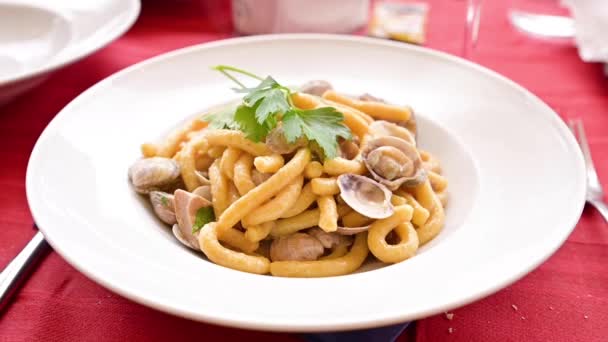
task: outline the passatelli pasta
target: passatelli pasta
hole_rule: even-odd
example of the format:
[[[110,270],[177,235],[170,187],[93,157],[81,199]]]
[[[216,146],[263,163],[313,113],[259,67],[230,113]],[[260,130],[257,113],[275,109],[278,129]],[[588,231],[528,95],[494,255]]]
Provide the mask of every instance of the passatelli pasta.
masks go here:
[[[244,88],[249,92],[237,107],[227,105],[220,117],[217,112],[200,115],[174,131],[158,144],[142,144],[142,157],[128,171],[133,188],[140,193],[149,195],[154,211],[161,220],[170,225],[176,238],[190,248],[200,251],[214,263],[245,272],[288,277],[320,277],[342,275],[357,271],[369,255],[384,263],[398,263],[414,256],[418,248],[438,235],[444,225],[447,196],[447,181],[436,158],[417,146],[415,116],[411,107],[390,104],[368,95],[356,98],[334,91],[327,82],[310,82],[297,91],[281,86],[271,78],[261,79],[257,88]],[[225,73],[232,67],[216,68]]]

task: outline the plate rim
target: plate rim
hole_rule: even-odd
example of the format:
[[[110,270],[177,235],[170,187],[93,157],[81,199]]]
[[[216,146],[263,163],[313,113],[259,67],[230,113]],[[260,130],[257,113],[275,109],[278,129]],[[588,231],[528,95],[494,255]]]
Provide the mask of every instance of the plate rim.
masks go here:
[[[474,302],[510,285],[535,269],[556,252],[563,244],[575,227],[582,213],[585,202],[585,171],[582,153],[579,148],[573,149],[574,157],[578,162],[574,166],[580,175],[578,193],[573,203],[572,216],[563,227],[570,227],[556,245],[540,254],[535,260],[519,270],[485,288],[467,296],[453,300],[433,309],[420,311],[416,314],[395,314],[375,319],[365,318],[347,322],[312,323],[308,322],[292,324],[245,320],[240,317],[218,317],[210,314],[179,309],[156,300],[138,296],[134,289],[118,287],[89,270],[82,264],[55,247],[54,239],[47,239],[53,248],[72,266],[89,278],[106,288],[140,304],[181,317],[229,327],[282,332],[310,332],[337,331],[369,328],[405,322],[443,312],[447,308],[458,307]],[[186,54],[196,51],[246,43],[280,40],[305,40],[318,39],[330,41],[348,41],[375,44],[420,52],[471,68],[510,86],[521,92],[541,106],[547,108],[551,119],[570,144],[577,144],[572,134],[558,114],[535,94],[508,78],[492,70],[454,55],[424,47],[407,45],[397,42],[385,41],[367,37],[330,34],[300,34],[274,34],[232,38],[198,44],[174,50],[155,56],[134,64],[103,79],[87,89],[64,107],[48,124],[36,142],[29,159],[26,176],[26,196],[33,216],[44,235],[46,228],[43,222],[38,221],[39,216],[32,207],[33,172],[30,166],[39,153],[41,143],[67,110],[79,103],[80,99],[97,90],[98,87],[112,82],[115,78],[177,55]]]
[[[6,86],[38,77],[57,70],[61,68],[81,60],[102,49],[125,34],[136,22],[141,12],[141,0],[121,0],[117,2],[126,5],[128,16],[124,21],[108,34],[100,39],[94,44],[88,44],[89,46],[78,53],[67,55],[61,58],[24,71],[15,75],[4,78],[0,77],[0,86]],[[27,2],[22,3],[12,0],[3,1],[0,4],[4,4],[48,10],[48,6]],[[90,38],[86,38],[77,44],[86,45],[90,42]],[[56,13],[54,10],[50,12]]]

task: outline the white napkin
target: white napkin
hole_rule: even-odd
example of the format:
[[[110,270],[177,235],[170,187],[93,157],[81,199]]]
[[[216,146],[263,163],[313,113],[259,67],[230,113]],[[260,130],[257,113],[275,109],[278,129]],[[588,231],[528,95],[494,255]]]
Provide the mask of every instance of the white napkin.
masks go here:
[[[562,0],[562,3],[570,9],[575,21],[575,38],[581,59],[587,62],[608,62],[608,0]]]

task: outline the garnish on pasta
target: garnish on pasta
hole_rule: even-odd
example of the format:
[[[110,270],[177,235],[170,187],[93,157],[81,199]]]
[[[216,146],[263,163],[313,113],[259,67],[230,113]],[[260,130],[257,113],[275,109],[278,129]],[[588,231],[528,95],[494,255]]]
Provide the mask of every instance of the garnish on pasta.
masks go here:
[[[236,83],[235,91],[244,96],[238,102],[197,116],[171,133],[159,144],[142,144],[142,157],[129,168],[129,178],[134,191],[149,196],[151,207],[159,220],[171,226],[174,237],[184,245],[203,254],[212,262],[240,271],[286,277],[321,277],[343,275],[357,271],[371,256],[382,263],[398,263],[413,257],[419,248],[439,234],[444,224],[444,208],[447,203],[447,183],[438,160],[418,145],[416,119],[410,107],[388,103],[368,94],[355,97],[337,93],[327,81],[311,81],[296,90],[283,86],[271,77],[262,78],[242,69],[221,65],[214,68]],[[248,87],[238,77],[256,81],[256,86]]]
[[[219,65],[212,68],[225,75],[239,86],[239,88],[233,88],[236,92],[245,94],[242,103],[232,112],[229,108],[220,113],[208,115],[203,119],[209,121],[212,127],[218,128],[237,129],[243,131],[249,139],[255,142],[263,141],[273,128],[282,125],[284,135],[288,143],[293,143],[304,137],[310,142],[316,143],[325,157],[331,159],[336,157],[338,137],[351,140],[352,136],[349,128],[343,124],[344,115],[331,106],[307,110],[296,107],[291,99],[292,90],[280,84],[270,76],[263,78],[244,70],[230,66]],[[248,88],[230,73],[237,73],[259,81],[258,85],[252,88]]]
[[[193,226],[192,227],[192,233],[196,233],[207,223],[215,221],[215,217],[214,215],[213,208],[211,207],[202,207],[197,210],[195,218],[195,222]]]

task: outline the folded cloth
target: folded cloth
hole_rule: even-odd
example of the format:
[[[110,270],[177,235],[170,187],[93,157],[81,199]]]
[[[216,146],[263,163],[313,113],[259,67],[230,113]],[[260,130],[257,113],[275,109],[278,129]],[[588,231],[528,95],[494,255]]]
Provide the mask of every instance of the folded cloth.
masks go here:
[[[371,329],[329,333],[307,334],[303,336],[306,341],[315,342],[393,342],[398,338],[409,324],[409,322],[395,325]]]
[[[606,0],[562,0],[562,4],[569,8],[573,16],[575,23],[575,38],[581,59],[587,62],[608,62],[608,26],[608,4]]]

